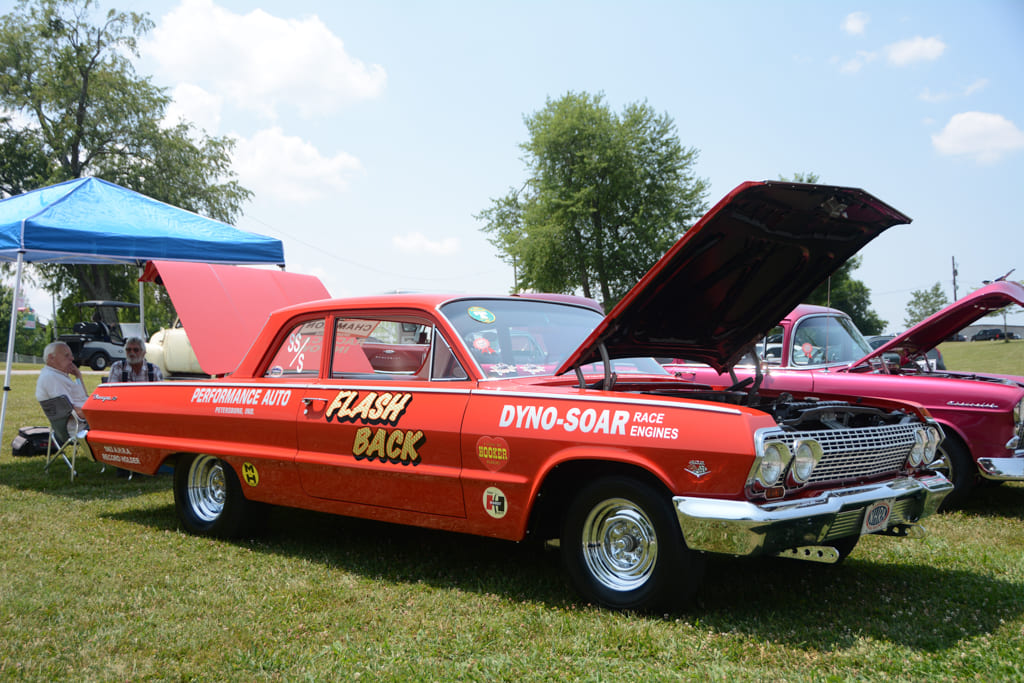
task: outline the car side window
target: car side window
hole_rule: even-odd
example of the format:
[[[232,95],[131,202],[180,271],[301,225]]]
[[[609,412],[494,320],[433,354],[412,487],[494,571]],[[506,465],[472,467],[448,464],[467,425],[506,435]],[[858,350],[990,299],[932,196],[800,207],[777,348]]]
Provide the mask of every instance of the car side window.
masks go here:
[[[264,376],[268,377],[315,376],[319,375],[325,318],[319,318],[300,322],[293,326],[277,350]]]
[[[435,340],[435,328],[429,323],[406,319],[390,319],[382,317],[340,317],[335,320],[331,365],[331,378],[354,378],[428,380],[430,376],[431,347]]]

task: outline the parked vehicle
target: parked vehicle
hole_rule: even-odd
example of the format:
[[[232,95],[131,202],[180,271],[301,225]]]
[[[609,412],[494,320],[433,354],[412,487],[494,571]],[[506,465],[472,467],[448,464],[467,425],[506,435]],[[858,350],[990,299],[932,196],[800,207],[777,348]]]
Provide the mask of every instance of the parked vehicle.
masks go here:
[[[801,393],[767,401],[739,386],[715,390],[675,379],[650,357],[667,354],[730,368],[762,331],[874,236],[907,218],[861,190],[786,183],[745,183],[720,202],[604,317],[590,306],[545,298],[417,294],[314,301],[274,311],[232,375],[212,380],[100,386],[86,404],[89,446],[99,460],[146,474],[173,463],[175,505],[182,525],[193,534],[230,536],[250,532],[268,503],[510,540],[557,541],[569,578],[587,600],[618,609],[663,609],[690,597],[700,584],[705,553],[776,556],[835,563],[848,555],[864,533],[904,536],[920,520],[934,512],[952,487],[947,479],[926,469],[941,440],[941,430],[916,405],[875,398],[818,402]]]
[[[68,344],[72,352],[75,363],[80,366],[89,365],[93,370],[102,371],[109,367],[112,362],[125,359],[124,345],[126,338],[130,336],[145,337],[141,323],[120,322],[119,311],[123,309],[138,310],[139,305],[135,303],[107,300],[90,300],[75,305],[92,312],[88,316],[90,320],[74,323],[71,333],[61,334],[58,339]]]
[[[997,375],[966,371],[933,370],[924,360],[925,354],[954,331],[962,329],[989,312],[1011,304],[1024,305],[1024,286],[1015,282],[997,281],[961,299],[873,350],[846,314],[834,309],[805,305],[798,306],[780,322],[784,352],[779,360],[768,358],[765,363],[738,368],[733,379],[713,369],[684,363],[669,364],[665,367],[692,381],[710,385],[732,384],[737,378],[752,381],[759,392],[771,396],[797,392],[854,400],[860,396],[880,396],[918,402],[942,425],[946,436],[933,467],[952,481],[956,490],[945,500],[950,507],[966,500],[979,481],[1024,481],[1024,377]]]
[[[1006,339],[1006,337],[1002,329],[994,328],[989,328],[981,330],[973,335],[972,334],[971,341],[985,341]]]
[[[941,351],[937,348],[929,349],[925,354],[926,358],[918,358],[915,362],[922,365],[927,364],[927,369],[936,370],[947,370]],[[895,335],[880,335],[868,337],[867,340],[872,349],[876,349],[895,338]],[[899,362],[898,355],[895,362]]]

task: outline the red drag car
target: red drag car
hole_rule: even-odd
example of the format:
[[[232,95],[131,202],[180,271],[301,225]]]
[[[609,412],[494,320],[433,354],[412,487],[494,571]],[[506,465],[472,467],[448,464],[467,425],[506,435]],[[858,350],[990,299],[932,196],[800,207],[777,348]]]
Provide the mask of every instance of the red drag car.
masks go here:
[[[756,348],[764,363],[762,377],[752,364],[736,368],[734,377],[710,368],[686,364],[666,364],[666,368],[680,376],[704,384],[719,385],[745,378],[756,379],[758,391],[771,395],[792,392],[826,395],[854,400],[860,396],[882,396],[921,403],[942,426],[946,435],[933,468],[954,482],[955,491],[946,498],[946,506],[963,502],[979,482],[1024,481],[1024,377],[1019,377],[939,369],[926,355],[947,337],[993,311],[1013,304],[1024,305],[1024,285],[1010,281],[997,281],[966,296],[873,350],[847,315],[835,309],[806,305],[797,306]],[[1024,347],[1007,346],[1008,353],[1024,353]]]
[[[173,463],[176,507],[185,529],[198,534],[231,535],[248,532],[268,503],[518,541],[558,539],[570,580],[588,600],[621,609],[663,608],[689,598],[699,585],[704,553],[782,556],[835,563],[851,552],[862,534],[905,535],[920,519],[934,512],[952,485],[924,467],[932,460],[942,433],[918,406],[879,399],[856,402],[807,400],[800,395],[764,402],[736,388],[714,392],[674,378],[649,356],[670,354],[727,368],[775,321],[868,240],[907,218],[861,190],[781,183],[747,183],[734,190],[677,243],[605,319],[589,305],[525,297],[398,295],[310,302],[275,311],[231,376],[214,380],[100,385],[86,404],[91,449],[100,460],[146,474]]]

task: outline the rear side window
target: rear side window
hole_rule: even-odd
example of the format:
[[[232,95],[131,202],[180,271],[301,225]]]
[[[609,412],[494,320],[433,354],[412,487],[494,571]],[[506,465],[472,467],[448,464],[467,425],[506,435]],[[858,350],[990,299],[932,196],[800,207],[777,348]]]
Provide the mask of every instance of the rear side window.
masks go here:
[[[361,377],[379,379],[428,379],[430,349],[435,330],[431,325],[406,319],[393,319],[373,317],[358,318],[337,318],[335,322],[335,334],[331,357],[331,377],[338,378]]]
[[[325,324],[324,318],[302,321],[295,325],[284,339],[274,356],[264,376],[268,377],[319,376]]]

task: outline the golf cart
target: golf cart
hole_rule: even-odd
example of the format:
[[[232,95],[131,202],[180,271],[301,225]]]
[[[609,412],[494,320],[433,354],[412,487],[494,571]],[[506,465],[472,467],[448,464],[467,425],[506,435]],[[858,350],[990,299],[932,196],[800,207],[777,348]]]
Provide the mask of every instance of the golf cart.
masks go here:
[[[94,370],[101,371],[107,369],[113,361],[125,358],[124,346],[126,338],[132,336],[145,338],[141,323],[137,322],[131,323],[121,322],[119,318],[119,309],[138,309],[140,304],[117,301],[93,300],[75,304],[85,309],[93,309],[89,320],[75,323],[70,334],[61,334],[58,339],[68,344],[72,351],[75,363],[80,366],[87,365]]]

